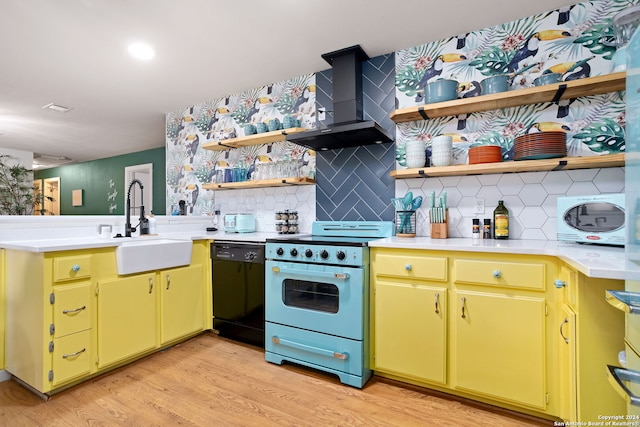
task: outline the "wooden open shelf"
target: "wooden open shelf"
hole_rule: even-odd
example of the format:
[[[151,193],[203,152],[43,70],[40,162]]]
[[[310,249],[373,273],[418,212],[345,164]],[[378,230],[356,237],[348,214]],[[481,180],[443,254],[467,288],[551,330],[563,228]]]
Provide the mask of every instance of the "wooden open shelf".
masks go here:
[[[568,157],[538,160],[510,161],[495,163],[487,163],[467,165],[458,165],[442,167],[430,167],[396,170],[390,173],[391,177],[397,179],[418,178],[450,176],[494,174],[521,172],[564,170],[594,168],[620,167],[625,165],[625,154],[613,154],[607,155],[581,157]]]
[[[286,139],[286,135],[302,132],[309,129],[304,128],[289,128],[287,129],[263,133],[217,141],[203,144],[201,148],[215,151],[219,151],[248,146],[265,144],[284,141]]]
[[[217,191],[224,190],[243,189],[269,187],[278,187],[294,185],[314,185],[316,180],[304,177],[300,177],[298,178],[284,178],[264,180],[254,181],[249,181],[217,184],[217,183],[204,184],[203,188],[207,190],[212,190]]]
[[[605,75],[529,88],[521,89],[474,97],[410,107],[397,110],[391,113],[391,119],[396,123],[422,120],[446,116],[454,116],[476,112],[507,108],[524,105],[555,101],[625,90],[626,72],[620,72]]]

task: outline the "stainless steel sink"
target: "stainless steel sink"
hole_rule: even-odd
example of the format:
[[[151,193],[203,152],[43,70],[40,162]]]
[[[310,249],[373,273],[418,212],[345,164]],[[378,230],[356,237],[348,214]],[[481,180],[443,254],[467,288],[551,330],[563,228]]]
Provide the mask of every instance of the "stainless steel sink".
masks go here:
[[[189,265],[191,260],[192,244],[191,240],[184,240],[160,238],[158,239],[135,238],[130,240],[125,240],[116,249],[116,257],[117,273],[123,275],[137,273],[181,266]]]

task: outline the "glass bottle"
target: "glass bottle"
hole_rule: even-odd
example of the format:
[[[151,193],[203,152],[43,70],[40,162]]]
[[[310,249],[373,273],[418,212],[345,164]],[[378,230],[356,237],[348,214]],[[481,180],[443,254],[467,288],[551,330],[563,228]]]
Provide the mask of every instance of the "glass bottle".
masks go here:
[[[504,202],[502,200],[498,200],[498,205],[494,211],[493,215],[494,231],[494,239],[509,239],[509,213],[508,209],[504,206]]]

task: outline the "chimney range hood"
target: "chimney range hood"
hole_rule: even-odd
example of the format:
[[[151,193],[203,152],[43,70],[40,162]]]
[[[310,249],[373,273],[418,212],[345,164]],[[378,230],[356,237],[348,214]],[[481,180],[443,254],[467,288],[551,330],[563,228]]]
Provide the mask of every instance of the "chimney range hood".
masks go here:
[[[362,62],[369,60],[368,56],[358,45],[321,55],[333,68],[333,111],[334,123],[326,127],[289,135],[285,138],[289,141],[316,150],[325,150],[392,142],[393,138],[377,122],[363,120]]]

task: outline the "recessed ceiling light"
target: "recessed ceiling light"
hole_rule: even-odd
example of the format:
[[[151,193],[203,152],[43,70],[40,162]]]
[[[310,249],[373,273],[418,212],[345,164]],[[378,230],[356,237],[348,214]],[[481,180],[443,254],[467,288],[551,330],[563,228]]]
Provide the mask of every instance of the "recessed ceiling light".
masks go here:
[[[134,43],[129,45],[128,50],[130,54],[134,57],[138,59],[144,60],[148,60],[152,59],[155,55],[154,51],[149,45],[142,43]]]
[[[49,103],[49,104],[42,106],[42,109],[48,109],[59,112],[67,112],[71,110],[72,108],[59,105],[53,103]]]

